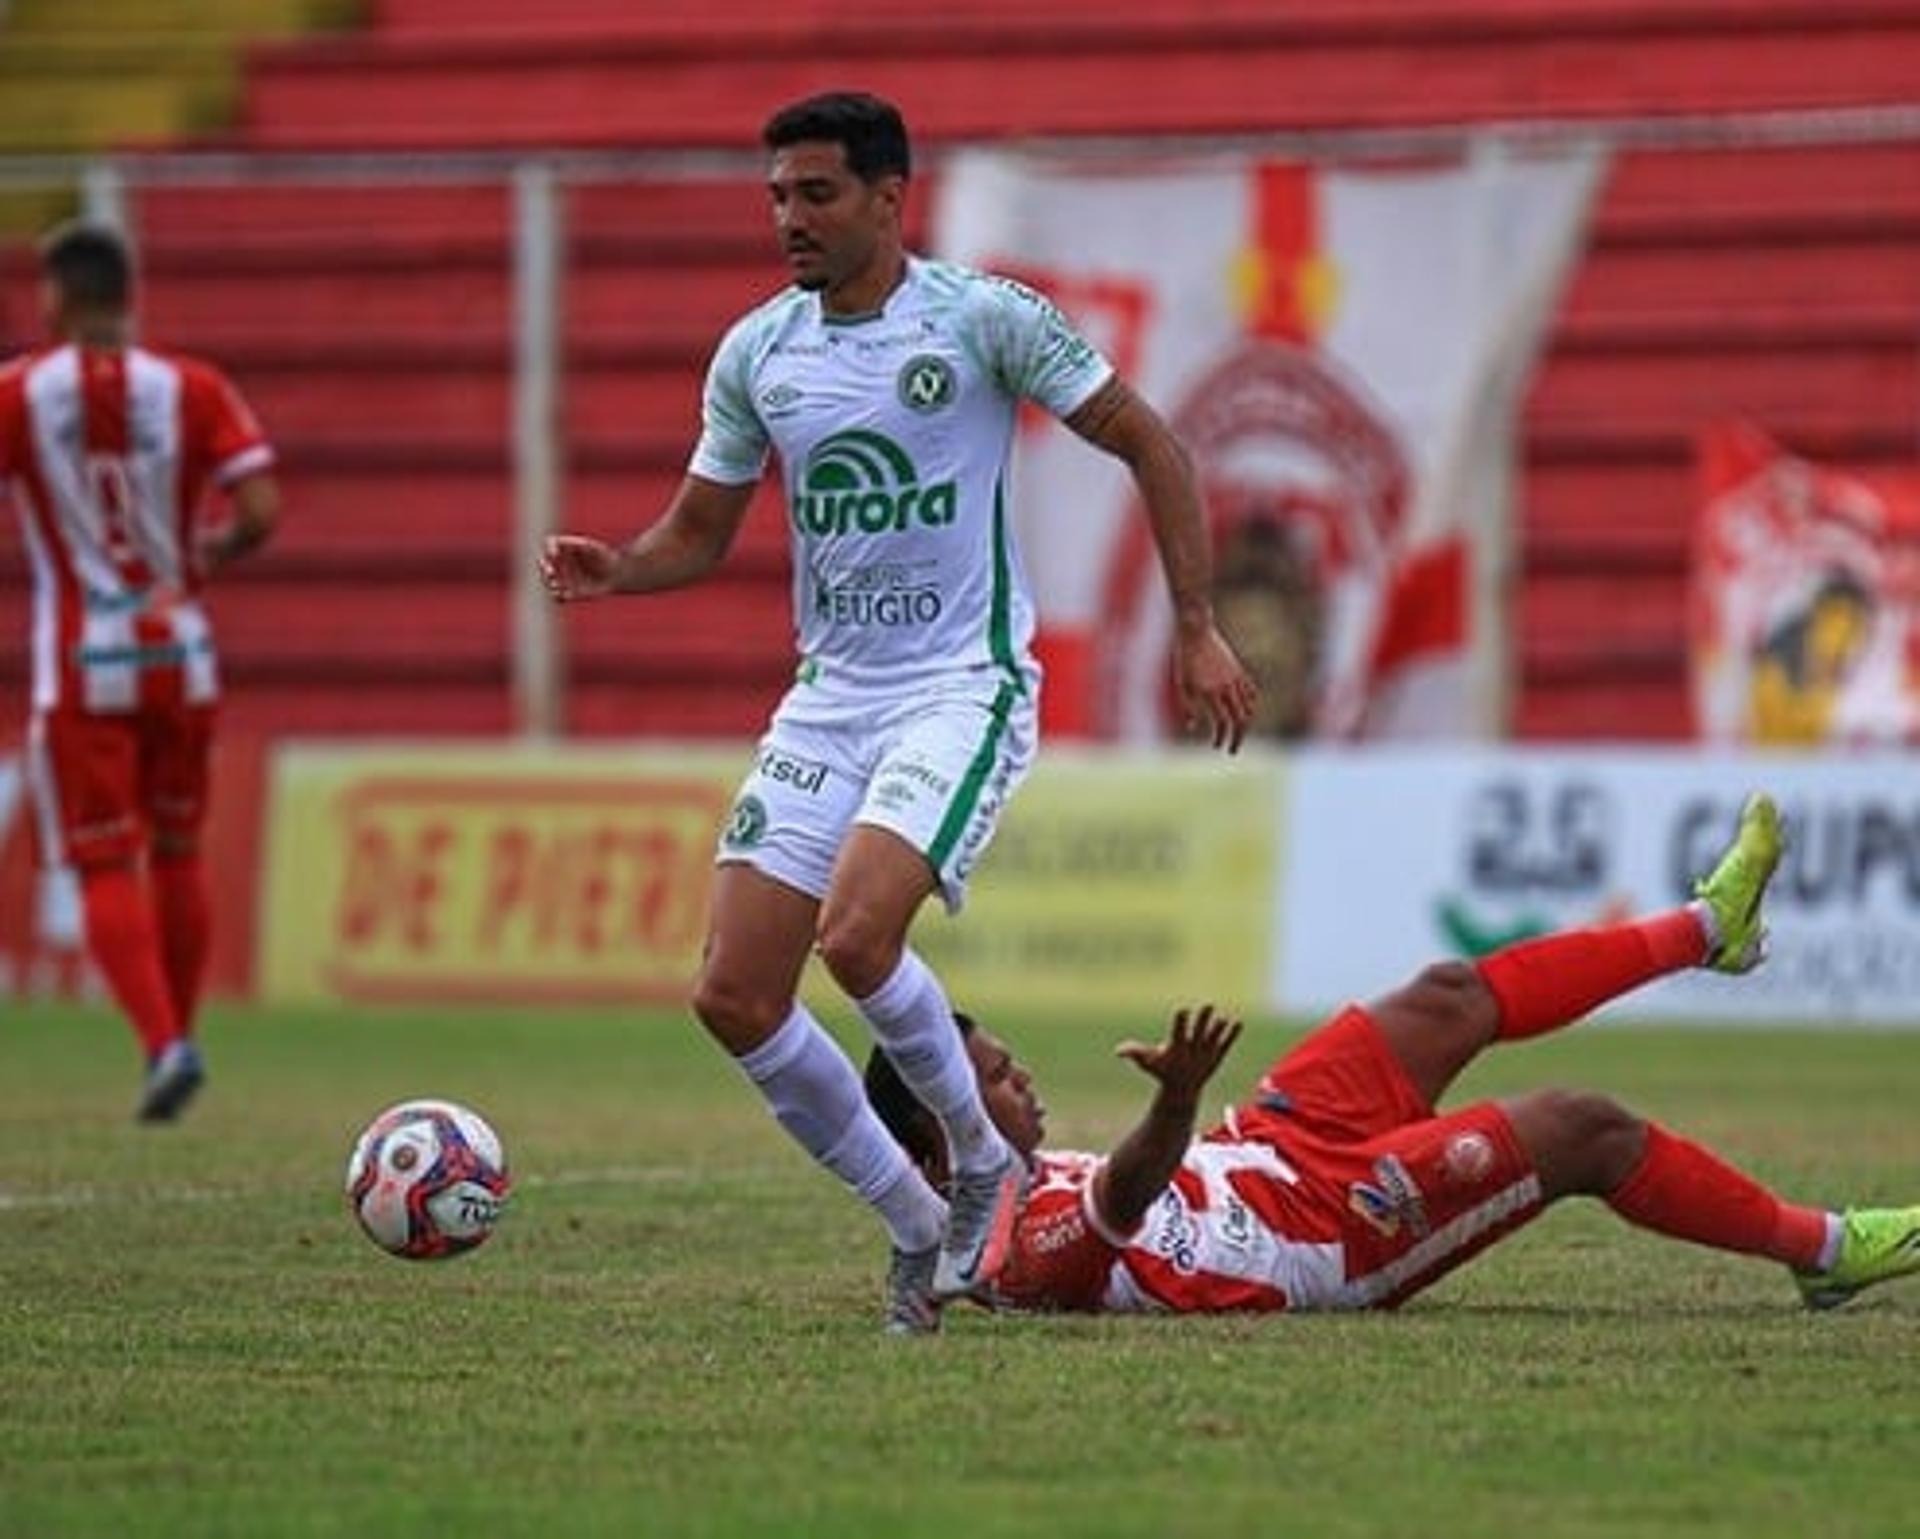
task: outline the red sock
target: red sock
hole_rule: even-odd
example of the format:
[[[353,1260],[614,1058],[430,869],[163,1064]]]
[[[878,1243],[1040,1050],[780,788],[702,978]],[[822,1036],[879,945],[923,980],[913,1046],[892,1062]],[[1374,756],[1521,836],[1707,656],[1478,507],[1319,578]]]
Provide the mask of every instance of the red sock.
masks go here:
[[[1705,1149],[1648,1122],[1646,1153],[1638,1166],[1606,1200],[1626,1221],[1661,1234],[1728,1251],[1763,1256],[1802,1270],[1813,1270],[1819,1262],[1827,1238],[1827,1215],[1819,1210],[1785,1203],[1755,1181],[1721,1161]]]
[[[203,868],[197,856],[156,860],[151,875],[163,965],[177,1021],[183,1034],[191,1033],[205,973],[211,938],[211,909]]]
[[[158,929],[145,881],[129,866],[84,871],[82,884],[89,950],[150,1058],[182,1035],[163,965]]]
[[[1506,947],[1479,960],[1476,967],[1500,1004],[1499,1039],[1524,1039],[1572,1023],[1604,1003],[1652,979],[1704,960],[1707,936],[1697,915],[1686,907],[1638,920],[1609,926],[1567,931]]]

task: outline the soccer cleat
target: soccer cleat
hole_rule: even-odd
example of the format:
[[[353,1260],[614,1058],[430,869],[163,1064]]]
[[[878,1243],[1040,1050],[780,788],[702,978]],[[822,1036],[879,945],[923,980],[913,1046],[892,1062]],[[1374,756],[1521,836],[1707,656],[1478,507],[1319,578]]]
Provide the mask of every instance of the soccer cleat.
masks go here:
[[[888,1272],[884,1329],[888,1335],[910,1336],[936,1333],[940,1327],[940,1306],[933,1294],[933,1283],[940,1247],[931,1246],[922,1251],[909,1252],[894,1248]]]
[[[205,1074],[202,1059],[195,1044],[183,1038],[168,1044],[152,1062],[148,1070],[137,1115],[139,1122],[170,1121],[177,1117],[204,1082]]]
[[[1839,1255],[1833,1265],[1824,1271],[1793,1273],[1806,1308],[1822,1312],[1841,1306],[1868,1286],[1920,1271],[1920,1206],[1906,1208],[1849,1210],[1845,1213]]]
[[[1735,975],[1753,970],[1766,956],[1766,929],[1761,917],[1762,898],[1782,856],[1785,841],[1779,812],[1770,795],[1755,793],[1744,803],[1735,840],[1711,872],[1695,884],[1694,893],[1712,912],[1718,937],[1703,966]]]
[[[955,1172],[951,1184],[947,1232],[940,1254],[933,1284],[934,1297],[942,1301],[963,1296],[996,1278],[1005,1263],[1026,1178],[1024,1162],[1010,1146],[1002,1163],[982,1172]]]

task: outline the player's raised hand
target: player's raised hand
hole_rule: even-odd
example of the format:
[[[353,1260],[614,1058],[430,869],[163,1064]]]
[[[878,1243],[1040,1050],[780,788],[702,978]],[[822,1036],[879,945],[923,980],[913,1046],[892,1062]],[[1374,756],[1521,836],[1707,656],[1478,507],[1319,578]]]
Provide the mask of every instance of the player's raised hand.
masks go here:
[[[1213,746],[1236,754],[1252,720],[1258,688],[1216,626],[1209,624],[1205,630],[1179,639],[1176,651],[1176,683],[1183,715],[1189,728],[1206,721]]]
[[[1194,1010],[1177,1010],[1166,1042],[1155,1046],[1129,1040],[1116,1046],[1116,1055],[1128,1059],[1173,1094],[1195,1099],[1220,1066],[1242,1031],[1242,1022],[1217,1013],[1209,1003]]]
[[[540,558],[540,575],[550,597],[561,603],[602,596],[611,592],[618,561],[618,551],[607,543],[590,537],[564,534],[551,536],[545,540]]]

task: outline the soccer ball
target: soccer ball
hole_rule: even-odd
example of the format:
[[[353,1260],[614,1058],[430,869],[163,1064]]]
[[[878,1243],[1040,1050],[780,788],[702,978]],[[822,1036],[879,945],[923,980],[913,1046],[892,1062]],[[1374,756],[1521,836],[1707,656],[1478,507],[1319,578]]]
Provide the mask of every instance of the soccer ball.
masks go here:
[[[502,1142],[485,1120],[468,1108],[443,1100],[421,1099],[399,1103],[378,1114],[359,1137],[348,1160],[345,1193],[355,1218],[372,1241],[391,1254],[410,1260],[440,1260],[476,1248],[492,1233],[511,1186]]]

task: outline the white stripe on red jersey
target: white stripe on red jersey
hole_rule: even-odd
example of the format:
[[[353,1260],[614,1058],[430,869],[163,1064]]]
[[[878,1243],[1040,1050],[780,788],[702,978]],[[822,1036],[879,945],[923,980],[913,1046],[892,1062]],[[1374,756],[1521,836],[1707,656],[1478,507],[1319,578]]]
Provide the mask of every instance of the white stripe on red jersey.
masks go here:
[[[130,712],[161,693],[198,704],[216,699],[218,684],[211,627],[196,596],[200,580],[193,539],[199,503],[209,483],[226,485],[271,466],[273,454],[251,410],[217,369],[198,360],[137,349],[97,349],[65,345],[0,368],[0,484],[9,488],[20,519],[34,583],[32,704],[37,711],[64,705],[97,712]]]
[[[1049,1150],[1038,1153],[1027,1203],[1016,1226],[1013,1252],[991,1295],[995,1307],[1198,1312],[1316,1308],[1332,1303],[1344,1284],[1345,1258],[1337,1233],[1316,1234],[1314,1222],[1292,1212],[1285,1195],[1300,1177],[1271,1146],[1260,1142],[1195,1142],[1188,1147],[1179,1170],[1130,1238],[1110,1233],[1094,1211],[1091,1182],[1105,1160],[1093,1154]]]

